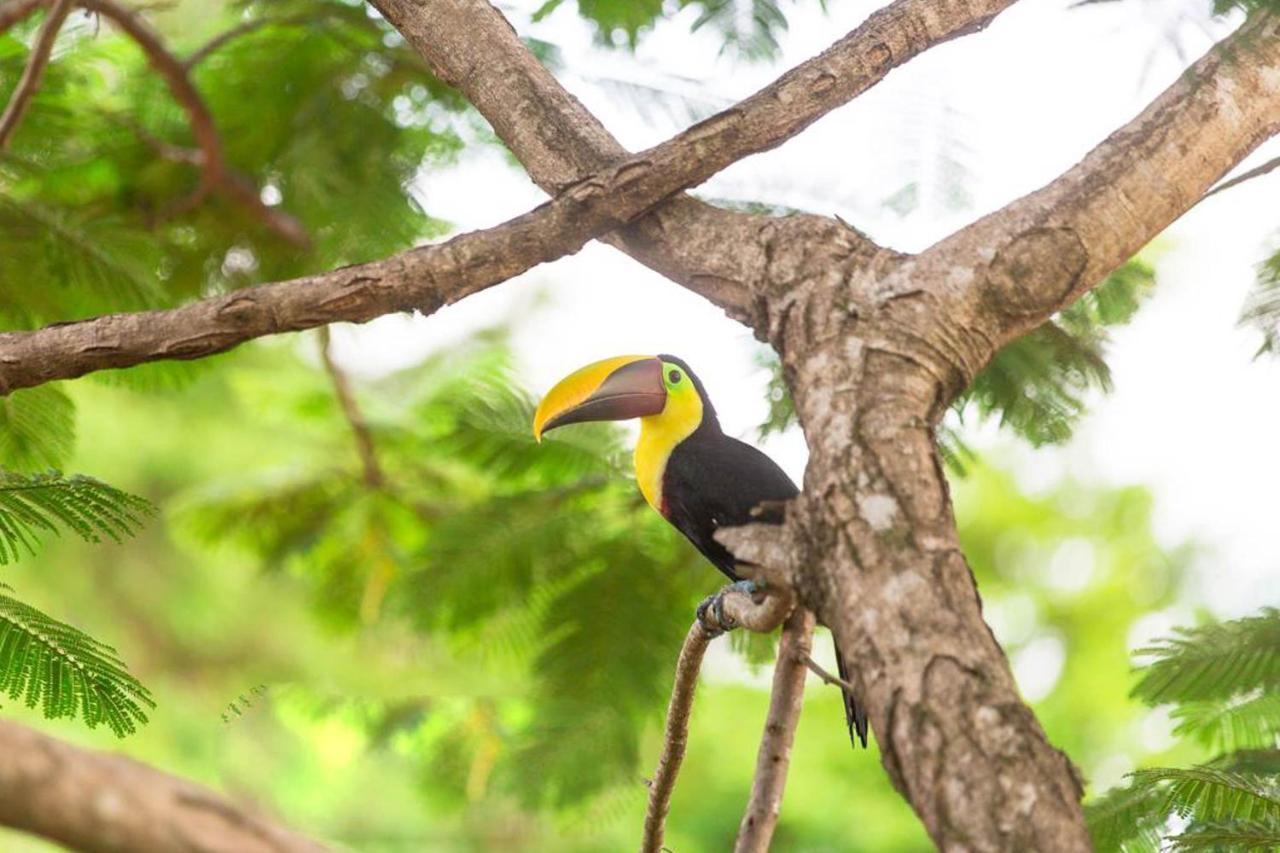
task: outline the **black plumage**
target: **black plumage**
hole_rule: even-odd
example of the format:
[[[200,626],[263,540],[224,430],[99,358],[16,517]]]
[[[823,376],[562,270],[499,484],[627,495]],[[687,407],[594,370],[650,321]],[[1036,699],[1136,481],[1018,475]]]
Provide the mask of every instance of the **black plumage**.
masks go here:
[[[703,385],[683,361],[670,355],[660,355],[661,361],[679,364],[694,383],[703,404],[703,418],[697,429],[672,449],[662,478],[662,514],[715,566],[733,581],[739,580],[733,555],[713,537],[716,530],[723,526],[739,526],[750,523],[783,523],[782,509],[771,505],[795,498],[800,490],[774,461],[758,449],[724,433]],[[867,744],[867,717],[848,691],[842,691],[850,737]],[[847,680],[847,666],[837,647],[836,656],[840,678]]]

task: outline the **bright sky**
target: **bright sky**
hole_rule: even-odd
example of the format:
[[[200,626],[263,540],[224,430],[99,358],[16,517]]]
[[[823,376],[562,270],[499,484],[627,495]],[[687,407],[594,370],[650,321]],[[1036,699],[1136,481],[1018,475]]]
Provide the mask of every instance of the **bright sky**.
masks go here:
[[[1070,10],[1068,0],[1024,0],[982,33],[936,48],[785,146],[736,164],[697,191],[706,197],[765,201],[843,217],[896,249],[917,250],[1053,178],[1138,111],[1236,21],[1201,25],[1208,0],[1127,0]],[[1174,226],[1151,253],[1160,277],[1157,293],[1131,326],[1117,333],[1111,357],[1116,390],[1096,403],[1076,438],[1062,449],[1011,448],[988,431],[978,440],[1030,490],[1049,487],[1067,472],[1090,483],[1147,485],[1155,493],[1157,534],[1167,546],[1198,542],[1204,599],[1221,615],[1235,615],[1280,602],[1280,562],[1276,510],[1280,500],[1280,360],[1253,360],[1260,337],[1235,325],[1255,265],[1279,233],[1280,172],[1209,200]],[[455,344],[476,329],[507,319],[516,323],[515,343],[526,380],[538,392],[591,359],[627,352],[670,352],[686,357],[708,386],[727,430],[747,439],[764,412],[763,375],[752,360],[757,347],[748,331],[702,300],[608,247],[593,243],[576,256],[543,267],[426,319],[391,317],[339,334],[340,355],[359,371],[411,363],[429,351]],[[677,100],[670,108],[634,97],[619,81],[675,89],[712,111],[750,93],[857,25],[876,4],[831,0],[825,17],[813,0],[788,8],[792,25],[777,64],[744,64],[719,55],[711,35],[689,35],[687,19],[663,24],[634,57],[593,47],[590,31],[568,4],[536,26],[526,19],[535,2],[503,7],[520,31],[557,44],[564,54],[559,77],[630,150],[666,139],[690,121]],[[541,202],[546,197],[496,151],[484,151],[455,168],[422,175],[420,190],[428,210],[466,230],[494,225]],[[804,464],[804,442],[791,434],[766,447],[799,480]],[[917,208],[903,216],[884,203],[912,181],[918,183]],[[1148,620],[1146,636],[1192,620],[1188,610]],[[1256,153],[1249,164],[1280,153],[1275,144]]]

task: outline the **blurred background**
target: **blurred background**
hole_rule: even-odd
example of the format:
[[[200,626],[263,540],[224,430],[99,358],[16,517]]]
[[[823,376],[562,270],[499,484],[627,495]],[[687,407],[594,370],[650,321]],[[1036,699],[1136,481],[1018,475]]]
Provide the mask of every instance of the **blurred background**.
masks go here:
[[[727,432],[760,444],[800,480],[806,457],[770,352],[713,307],[606,246],[596,245],[434,314],[259,341],[204,362],[149,365],[11,395],[0,423],[0,464],[21,476],[53,468],[89,475],[150,500],[157,509],[136,537],[104,545],[45,535],[39,552],[0,569],[19,599],[112,645],[157,701],[149,723],[124,740],[5,701],[0,714],[203,781],[337,845],[359,850],[617,850],[635,846],[678,647],[698,601],[719,586],[719,575],[644,505],[629,477],[629,431],[596,425],[563,430],[539,447],[528,433],[536,395],[582,363],[615,354],[671,352],[688,360],[710,390]],[[1206,200],[1090,297],[1004,352],[943,424],[957,515],[990,621],[1043,725],[1100,793],[1142,765],[1204,761],[1214,744],[1176,735],[1170,711],[1132,698],[1131,653],[1178,627],[1280,604],[1275,532],[1280,365],[1268,356],[1275,316],[1239,322],[1266,292],[1280,177],[1267,177]],[[199,174],[162,147],[192,144],[187,119],[130,41],[77,12],[60,38],[43,89],[0,164],[0,313],[5,330],[151,306],[380,257],[451,233],[493,225],[544,200],[478,115],[431,77],[395,34],[358,2],[183,2],[144,12],[190,69],[223,135],[228,162],[260,187],[263,204],[297,218],[312,241],[299,249],[223,197],[186,205]],[[735,165],[696,191],[714,204],[838,215],[895,249],[917,250],[1054,177],[1141,108],[1242,17],[1202,0],[1027,1],[978,34],[935,49],[782,148]],[[500,4],[554,74],[631,150],[655,143],[743,97],[853,28],[875,5],[847,0],[660,3],[626,0]],[[870,751],[850,750],[836,692],[811,678],[776,843],[780,851],[927,851],[929,841]],[[772,638],[731,637],[715,642],[695,709],[689,753],[673,802],[667,845],[675,851],[727,849],[741,819],[768,698]],[[0,96],[15,86],[38,21],[0,35]],[[0,850],[42,850],[39,843],[0,832]],[[199,54],[211,38],[240,25],[244,32]],[[1244,167],[1280,154],[1272,143]]]

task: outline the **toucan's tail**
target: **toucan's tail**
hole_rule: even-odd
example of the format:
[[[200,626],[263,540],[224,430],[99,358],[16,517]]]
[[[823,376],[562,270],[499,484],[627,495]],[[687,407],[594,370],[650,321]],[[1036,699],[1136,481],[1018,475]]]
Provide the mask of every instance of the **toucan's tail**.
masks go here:
[[[856,748],[859,742],[865,748],[868,743],[868,721],[865,710],[859,705],[855,698],[842,685],[841,689],[847,725],[851,741]],[[837,645],[835,653],[838,675],[843,681],[848,682],[848,667]]]

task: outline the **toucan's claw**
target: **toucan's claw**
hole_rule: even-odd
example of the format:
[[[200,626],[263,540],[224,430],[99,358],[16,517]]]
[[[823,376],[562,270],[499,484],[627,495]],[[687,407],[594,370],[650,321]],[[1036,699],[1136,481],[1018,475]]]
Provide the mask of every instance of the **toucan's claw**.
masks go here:
[[[695,612],[697,620],[707,635],[711,637],[717,636],[724,632],[722,615],[722,594],[717,592],[704,599],[697,607]]]
[[[738,627],[737,623],[725,613],[724,606],[726,594],[741,593],[754,598],[762,591],[762,585],[752,580],[739,580],[722,588],[702,601],[696,609],[696,618],[710,636],[715,636]]]

